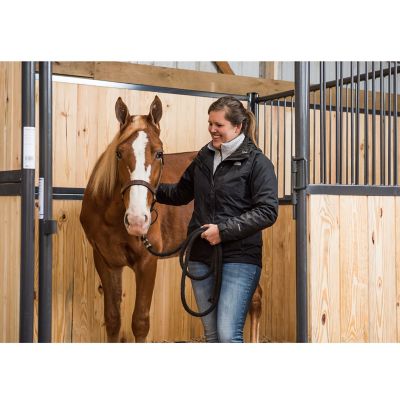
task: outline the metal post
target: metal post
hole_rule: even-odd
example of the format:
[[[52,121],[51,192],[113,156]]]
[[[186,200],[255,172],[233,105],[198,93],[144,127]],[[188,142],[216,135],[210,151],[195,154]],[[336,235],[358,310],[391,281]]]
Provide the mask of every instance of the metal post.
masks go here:
[[[308,75],[309,65],[307,62],[295,62],[295,95],[296,99],[295,114],[296,150],[295,160],[303,160],[303,181],[301,185],[297,185],[296,226],[296,292],[297,314],[297,342],[308,342],[308,336],[307,294],[307,227],[306,190],[309,180],[308,162],[309,158],[309,73]]]
[[[50,62],[39,62],[39,109],[40,143],[39,188],[39,305],[38,328],[38,336],[39,342],[51,342],[52,292],[52,239],[51,235],[55,232],[55,221],[51,221],[52,215],[52,67]]]
[[[258,99],[258,94],[253,92],[251,93],[247,93],[248,99],[248,108],[255,116],[257,130],[256,128],[256,142],[258,145],[259,141],[259,137],[258,128],[259,124],[258,113],[258,107],[256,101],[257,97]]]
[[[34,289],[34,231],[35,183],[35,67],[34,62],[22,62],[22,160],[21,173],[22,177],[21,192],[21,262],[20,285],[20,314],[19,341],[24,343],[33,342]]]

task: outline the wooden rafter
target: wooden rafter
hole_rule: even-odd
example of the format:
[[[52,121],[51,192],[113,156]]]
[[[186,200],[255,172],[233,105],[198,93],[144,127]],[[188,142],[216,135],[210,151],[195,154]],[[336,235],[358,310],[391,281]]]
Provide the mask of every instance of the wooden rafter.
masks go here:
[[[223,61],[214,61],[214,62],[217,67],[217,68],[221,73],[229,75],[235,75],[234,71],[232,69],[229,64],[229,62]]]

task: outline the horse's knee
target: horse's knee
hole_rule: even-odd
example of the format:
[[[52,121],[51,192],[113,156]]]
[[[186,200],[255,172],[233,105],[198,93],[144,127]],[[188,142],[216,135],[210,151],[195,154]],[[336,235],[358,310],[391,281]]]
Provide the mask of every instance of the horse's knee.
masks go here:
[[[135,337],[136,341],[144,341],[149,331],[150,323],[149,318],[149,314],[148,312],[141,315],[134,315],[132,319],[132,331]]]

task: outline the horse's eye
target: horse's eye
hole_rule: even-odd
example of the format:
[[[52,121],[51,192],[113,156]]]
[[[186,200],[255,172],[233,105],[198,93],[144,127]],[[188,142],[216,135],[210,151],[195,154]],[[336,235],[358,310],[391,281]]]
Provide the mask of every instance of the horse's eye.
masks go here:
[[[117,159],[121,160],[122,159],[122,155],[120,151],[119,152],[117,149],[116,154]]]
[[[162,159],[163,157],[163,153],[162,151],[158,151],[157,153],[156,151],[156,157],[155,155],[156,159]]]

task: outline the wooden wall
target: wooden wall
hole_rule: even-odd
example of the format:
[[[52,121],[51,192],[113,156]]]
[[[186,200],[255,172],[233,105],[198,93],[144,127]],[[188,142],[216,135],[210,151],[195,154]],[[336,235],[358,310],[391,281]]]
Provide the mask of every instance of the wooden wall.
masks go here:
[[[79,223],[80,201],[60,201],[54,201],[54,216],[58,223],[58,234],[54,236],[53,245],[54,262],[53,269],[53,342],[102,342],[106,340],[103,312],[103,294],[100,280],[94,267],[91,248],[86,239]],[[295,272],[294,223],[291,219],[291,206],[282,206],[280,210],[280,215],[276,224],[270,229],[264,230],[264,263],[261,282],[264,293],[260,337],[263,342],[295,342]],[[200,320],[187,314],[183,309],[180,298],[180,285],[181,271],[177,257],[159,261],[153,300],[150,312],[150,321],[151,325],[148,340],[153,342],[202,341],[202,330]],[[123,274],[122,320],[121,341],[134,341],[130,326],[135,294],[135,284],[134,273],[126,267]],[[194,306],[189,280],[187,284],[187,298],[190,306]],[[245,339],[249,340],[249,324],[245,328]]]
[[[18,341],[19,333],[19,305],[20,293],[19,289],[20,285],[20,233],[21,229],[20,210],[20,198],[16,197],[0,196],[0,292],[0,342]]]
[[[308,204],[309,220],[308,266],[309,270],[309,340],[313,342],[400,342],[400,199],[395,197],[310,195]]]
[[[155,93],[54,82],[53,90],[53,185],[60,187],[85,187],[95,161],[116,133],[118,128],[114,108],[116,99],[121,96],[128,106],[132,114],[147,114]],[[58,222],[58,232],[53,238],[53,342],[105,342],[105,330],[103,312],[103,296],[101,284],[93,265],[92,251],[86,240],[79,222],[80,201],[56,200],[53,205],[53,217]],[[281,207],[277,224],[264,233],[264,256],[265,264],[262,276],[264,291],[261,337],[262,341],[295,341],[294,242],[294,223],[291,218],[291,206]],[[177,258],[159,261],[158,273],[151,311],[151,328],[148,339],[155,342],[190,341],[200,341],[202,332],[200,320],[187,315],[180,303],[180,269]],[[210,140],[207,125],[207,107],[215,99],[158,93],[163,105],[163,116],[161,122],[162,138],[166,152],[178,152],[198,149]],[[1,251],[4,260],[1,272],[2,276],[9,276],[13,283],[0,286],[2,317],[0,328],[1,341],[18,341],[19,258],[9,252]],[[7,118],[0,121],[4,128],[0,133],[0,142],[8,145],[5,153],[13,155],[1,160],[1,169],[20,169],[20,113],[17,106],[20,97],[15,102],[15,109],[7,108]],[[133,274],[127,267],[124,272],[124,280],[122,308],[123,318],[121,336],[123,341],[133,341],[130,322],[134,302],[135,286]],[[0,63],[2,82],[13,80],[0,94],[5,98],[17,95],[20,72],[19,63]],[[19,198],[0,198],[3,213],[0,217],[2,221],[11,215],[10,206],[19,219]],[[13,245],[19,253],[19,230],[13,229],[14,240]],[[11,331],[6,323],[10,315],[14,315],[14,327]],[[37,340],[37,296],[35,302],[35,340]],[[11,228],[1,229],[2,234],[10,240],[8,232]],[[36,249],[36,291],[37,295],[37,250]],[[192,302],[189,283],[187,297]],[[248,325],[244,337],[249,338]]]

